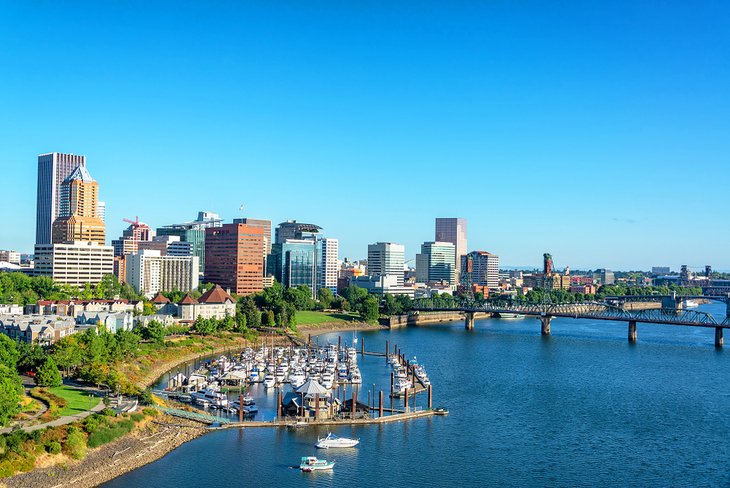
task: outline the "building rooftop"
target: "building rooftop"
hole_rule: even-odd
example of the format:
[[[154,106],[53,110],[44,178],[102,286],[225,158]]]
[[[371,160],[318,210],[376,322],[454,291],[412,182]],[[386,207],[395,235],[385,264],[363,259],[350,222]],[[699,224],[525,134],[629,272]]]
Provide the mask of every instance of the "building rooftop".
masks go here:
[[[215,285],[215,286],[202,295],[198,301],[200,303],[224,303],[229,300],[235,303],[235,300],[219,285]]]
[[[199,302],[188,293],[187,293],[179,303],[180,304],[198,304]]]
[[[64,181],[65,182],[69,182],[75,180],[80,180],[84,182],[90,183],[94,181],[87,169],[83,166],[79,165],[74,169]]]

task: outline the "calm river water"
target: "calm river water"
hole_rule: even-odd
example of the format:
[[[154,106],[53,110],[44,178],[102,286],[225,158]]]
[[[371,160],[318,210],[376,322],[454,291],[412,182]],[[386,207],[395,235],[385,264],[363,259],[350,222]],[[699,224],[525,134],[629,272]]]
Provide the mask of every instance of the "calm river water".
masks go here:
[[[461,322],[442,325],[360,334],[368,350],[383,351],[386,339],[425,366],[434,386],[434,404],[448,406],[451,415],[387,425],[337,428],[334,433],[360,438],[361,444],[354,450],[315,453],[337,462],[332,473],[304,474],[292,468],[301,456],[315,454],[314,441],[327,430],[232,429],[213,432],[181,447],[156,462],[107,483],[106,487],[148,486],[157,488],[189,486],[342,486],[357,487],[454,486],[726,486],[730,485],[730,350],[714,350],[712,330],[638,323],[638,344],[627,343],[627,323],[561,319],[552,320],[552,337],[540,337],[540,322],[534,319],[510,320],[478,320],[474,332],[465,331]],[[365,357],[360,362],[365,388],[389,389],[389,370],[383,358]],[[272,418],[275,394],[254,389],[261,412],[257,418]],[[708,304],[700,309],[724,316],[724,305]],[[320,342],[337,342],[337,334],[318,338]],[[352,341],[352,333],[341,333],[344,342]]]

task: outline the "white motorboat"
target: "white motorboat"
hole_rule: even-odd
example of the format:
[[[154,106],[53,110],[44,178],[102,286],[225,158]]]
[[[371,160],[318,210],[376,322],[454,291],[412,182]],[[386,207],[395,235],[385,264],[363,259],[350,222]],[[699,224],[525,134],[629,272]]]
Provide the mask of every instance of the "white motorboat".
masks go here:
[[[362,377],[360,372],[358,368],[354,367],[351,371],[350,376],[350,382],[354,384],[362,384]]]
[[[276,382],[275,377],[271,374],[266,374],[265,378],[264,379],[263,384],[265,388],[272,388],[275,386]]]
[[[309,457],[302,457],[301,460],[300,467],[301,471],[305,472],[309,472],[323,470],[332,470],[334,465],[334,461],[320,460],[315,457],[311,456]]]
[[[226,408],[228,405],[228,399],[224,393],[208,388],[191,393],[191,398],[198,404],[202,406],[210,406]]]
[[[352,439],[344,437],[339,437],[335,435],[330,432],[326,437],[322,438],[318,438],[318,442],[314,445],[319,449],[340,448],[350,448],[354,447],[359,444],[359,439]]]
[[[330,389],[333,387],[334,378],[333,374],[328,371],[325,371],[322,375],[322,384],[325,388]]]

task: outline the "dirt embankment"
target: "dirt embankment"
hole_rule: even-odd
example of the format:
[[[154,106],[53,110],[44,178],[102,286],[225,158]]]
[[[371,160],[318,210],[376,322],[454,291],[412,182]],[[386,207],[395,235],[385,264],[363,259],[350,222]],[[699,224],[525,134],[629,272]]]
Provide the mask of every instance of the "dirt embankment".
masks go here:
[[[4,485],[8,488],[26,488],[30,487],[49,488],[73,486],[75,488],[86,488],[96,486],[156,460],[183,444],[204,434],[207,430],[205,426],[190,420],[162,416],[157,420],[120,439],[93,450],[81,462],[72,460],[46,468],[39,468],[27,473],[20,474],[4,480]]]

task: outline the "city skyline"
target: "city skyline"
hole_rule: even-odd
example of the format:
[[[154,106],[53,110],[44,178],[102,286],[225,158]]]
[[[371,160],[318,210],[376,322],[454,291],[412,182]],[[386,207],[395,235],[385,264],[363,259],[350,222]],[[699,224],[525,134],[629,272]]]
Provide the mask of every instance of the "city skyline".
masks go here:
[[[13,210],[18,224],[0,229],[0,247],[31,253],[35,237],[37,155],[52,152],[83,155],[106,203],[107,244],[127,226],[121,219],[138,215],[152,227],[187,221],[201,209],[219,213],[226,223],[243,216],[282,222],[293,219],[323,226],[323,235],[339,239],[340,258],[364,259],[368,244],[380,241],[405,244],[407,261],[415,257],[422,242],[432,240],[434,217],[463,217],[469,222],[469,251],[483,250],[500,255],[500,265],[539,267],[543,251],[554,255],[557,268],[649,269],[653,266],[730,269],[724,196],[730,177],[726,169],[730,104],[724,92],[730,80],[724,57],[730,43],[722,22],[728,7],[656,6],[630,4],[533,7],[528,18],[518,5],[435,6],[431,9],[337,6],[312,13],[303,6],[274,7],[229,5],[201,11],[190,5],[172,11],[150,4],[143,11],[81,2],[68,6],[10,4],[0,22],[6,74],[0,82],[5,117],[0,122],[0,163],[10,177],[0,197],[1,208]],[[54,43],[34,34],[60,22],[67,27],[54,33]],[[194,41],[188,36],[191,22],[205,22]],[[157,19],[170,18],[161,31]],[[367,209],[353,213],[356,203]]]

